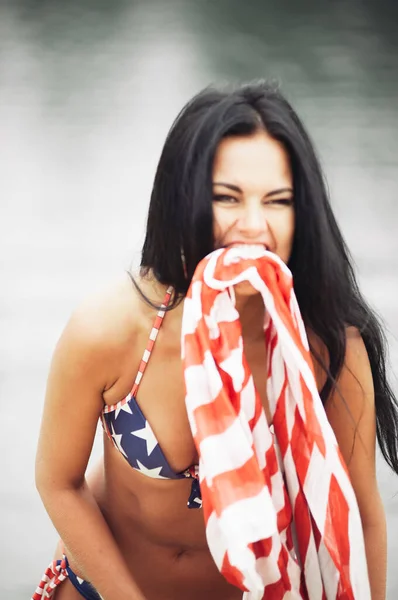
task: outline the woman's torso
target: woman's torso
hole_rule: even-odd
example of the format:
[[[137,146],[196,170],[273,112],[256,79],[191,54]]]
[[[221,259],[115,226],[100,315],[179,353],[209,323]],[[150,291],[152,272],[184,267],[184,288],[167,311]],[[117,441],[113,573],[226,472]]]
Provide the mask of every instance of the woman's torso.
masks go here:
[[[97,502],[117,542],[134,577],[148,600],[202,599],[205,593],[209,600],[234,600],[242,597],[242,592],[227,583],[218,571],[208,550],[202,511],[187,508],[187,501],[191,490],[192,480],[187,478],[169,480],[153,478],[138,472],[114,446],[108,436],[104,434],[104,461],[88,476],[88,481]],[[180,473],[199,461],[191,434],[185,408],[183,375],[180,351],[182,304],[165,315],[136,396],[139,407],[150,425],[168,464],[175,473]],[[119,304],[126,313],[122,319],[124,329],[119,345],[113,341],[114,384],[104,392],[104,404],[110,407],[125,398],[132,388],[157,312],[145,304],[135,291],[130,281],[126,279],[116,292],[122,296]],[[244,341],[246,355],[269,422],[271,418],[266,397],[265,374],[264,368],[266,357],[263,337]],[[144,292],[160,304],[166,288],[151,285],[144,280],[139,282]]]

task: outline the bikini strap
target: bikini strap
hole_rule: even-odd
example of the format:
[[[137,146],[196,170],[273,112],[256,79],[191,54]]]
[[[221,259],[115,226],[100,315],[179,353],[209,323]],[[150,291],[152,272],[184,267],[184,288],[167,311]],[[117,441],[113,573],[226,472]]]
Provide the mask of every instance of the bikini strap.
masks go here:
[[[136,397],[138,390],[141,381],[150,357],[160,328],[168,305],[173,292],[173,288],[169,287],[166,292],[164,299],[155,319],[153,325],[146,348],[144,351],[139,367],[133,387],[130,393],[131,396]]]

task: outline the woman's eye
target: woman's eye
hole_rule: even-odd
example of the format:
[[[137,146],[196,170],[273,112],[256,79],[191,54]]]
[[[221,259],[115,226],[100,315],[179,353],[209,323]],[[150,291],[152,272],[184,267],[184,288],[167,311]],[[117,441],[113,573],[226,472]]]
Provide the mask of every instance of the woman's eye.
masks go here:
[[[238,200],[234,197],[226,195],[213,195],[213,201],[219,202],[232,203],[236,203]]]

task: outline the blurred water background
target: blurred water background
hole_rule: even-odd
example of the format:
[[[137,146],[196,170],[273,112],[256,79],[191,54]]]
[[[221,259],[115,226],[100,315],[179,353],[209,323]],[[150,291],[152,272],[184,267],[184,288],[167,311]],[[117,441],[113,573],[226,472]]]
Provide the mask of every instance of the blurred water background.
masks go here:
[[[0,599],[28,600],[52,554],[56,537],[34,487],[34,459],[47,372],[52,349],[74,305],[87,293],[138,260],[153,175],[164,138],[175,115],[188,98],[210,82],[268,77],[278,80],[307,125],[317,145],[327,177],[335,211],[354,258],[365,295],[386,322],[391,348],[391,362],[398,374],[398,194],[396,141],[398,137],[398,4],[393,0],[245,0],[116,0],[50,1],[16,0],[8,4],[3,0],[0,7],[0,249],[0,395],[2,476],[0,498]],[[388,600],[398,598],[398,494],[398,480],[379,459],[378,477],[388,520]],[[99,435],[93,456],[101,453]]]

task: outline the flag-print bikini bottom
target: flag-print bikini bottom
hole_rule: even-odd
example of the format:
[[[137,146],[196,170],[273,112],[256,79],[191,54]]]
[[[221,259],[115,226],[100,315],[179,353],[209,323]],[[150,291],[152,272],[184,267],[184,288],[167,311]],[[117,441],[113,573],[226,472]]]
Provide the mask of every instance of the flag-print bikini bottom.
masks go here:
[[[96,591],[87,581],[76,576],[70,567],[66,556],[63,554],[63,558],[52,562],[44,574],[42,579],[35,593],[32,597],[32,600],[36,600],[51,599],[55,590],[67,577],[83,598],[87,600],[101,600],[101,596]]]

